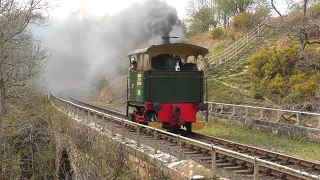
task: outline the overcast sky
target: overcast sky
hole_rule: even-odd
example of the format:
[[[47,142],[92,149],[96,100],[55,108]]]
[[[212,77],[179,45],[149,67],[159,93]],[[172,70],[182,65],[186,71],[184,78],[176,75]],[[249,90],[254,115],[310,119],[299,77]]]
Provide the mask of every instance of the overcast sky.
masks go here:
[[[95,79],[103,75],[110,79],[114,78],[118,73],[119,67],[126,66],[128,62],[125,54],[135,49],[140,48],[159,43],[159,37],[163,30],[171,30],[172,26],[170,19],[176,20],[176,12],[162,3],[150,2],[135,6],[131,4],[144,2],[146,0],[50,0],[54,6],[58,6],[50,13],[53,24],[44,28],[35,28],[35,32],[44,37],[44,44],[52,55],[47,64],[46,73],[49,86],[52,92],[59,92],[64,89],[68,89],[78,87],[91,87]],[[185,9],[188,0],[162,0],[171,6],[176,8],[180,19],[184,19],[186,14]],[[172,36],[185,37],[180,28],[176,27]],[[104,22],[100,23],[100,17],[108,15],[111,18],[103,18]],[[80,20],[83,15],[87,17],[85,21]],[[126,11],[115,15],[117,13],[126,9]],[[69,15],[76,12],[76,16]]]
[[[111,15],[122,10],[127,8],[134,3],[138,3],[143,1],[145,0],[54,0],[53,3],[59,7],[55,8],[53,12],[51,13],[54,18],[59,19],[63,19],[71,13],[76,11],[79,9],[85,9],[89,14],[97,16],[101,16],[106,15],[106,14]],[[189,0],[162,0],[165,1],[170,5],[176,8],[177,9],[179,18],[183,18],[185,15],[185,8],[188,1]],[[284,0],[277,0],[276,3],[280,10],[284,10],[284,6],[282,2]]]
[[[111,15],[122,10],[127,8],[131,5],[135,3],[139,3],[145,1],[143,0],[89,0],[55,0],[53,3],[59,7],[55,8],[53,12],[51,13],[53,17],[59,19],[63,19],[71,13],[74,12],[79,9],[86,9],[89,14],[97,16],[101,16],[106,15],[106,14]],[[185,14],[185,5],[188,0],[162,0],[165,1],[170,5],[176,8],[178,12],[178,14],[180,18],[184,16]]]

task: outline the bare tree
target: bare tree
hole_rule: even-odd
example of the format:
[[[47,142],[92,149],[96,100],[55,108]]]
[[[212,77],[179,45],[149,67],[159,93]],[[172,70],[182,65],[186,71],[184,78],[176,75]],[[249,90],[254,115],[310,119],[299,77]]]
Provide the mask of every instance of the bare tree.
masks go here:
[[[33,37],[30,31],[30,25],[41,25],[46,19],[45,13],[50,9],[49,3],[44,0],[29,0],[25,1],[11,0],[2,0],[0,3],[0,119],[4,116],[5,110],[5,101],[8,95],[12,92],[15,87],[25,87],[29,81],[36,77],[39,67],[41,67],[41,63],[46,57],[46,52],[39,47],[41,42]]]
[[[282,15],[278,9],[277,9],[275,5],[275,1],[273,0],[271,0],[271,6],[277,13],[281,18],[282,16]]]
[[[320,32],[320,26],[319,21],[310,21],[310,19],[307,15],[307,10],[308,0],[303,0],[303,11],[302,26],[301,26],[299,39],[301,44],[300,55],[302,58],[307,59],[307,57],[304,51],[307,44],[320,44],[320,41],[310,41],[309,38],[309,33],[308,33],[310,29],[315,29]]]
[[[43,23],[46,18],[46,13],[51,8],[46,0],[27,0],[23,1],[17,0],[0,0],[0,172],[1,176],[0,179],[5,179],[3,171],[4,154],[6,146],[3,144],[6,140],[3,126],[3,118],[5,114],[5,106],[9,96],[15,96],[21,94],[23,88],[24,88],[37,76],[41,69],[42,63],[46,56],[46,52],[40,48],[41,40],[34,38],[31,32],[31,25],[39,25]]]
[[[284,16],[280,13],[274,4],[274,0],[271,0],[271,4],[274,10],[279,14],[280,18],[279,25],[271,26],[277,28],[281,33],[285,34],[292,40],[300,44],[300,58],[304,60],[303,63],[299,63],[300,65],[305,66],[311,67],[315,69],[320,70],[320,66],[317,62],[317,58],[313,58],[312,55],[305,53],[305,49],[307,45],[316,44],[320,44],[320,40],[319,37],[313,37],[312,41],[311,38],[312,34],[320,35],[320,22],[319,17],[315,17],[310,13],[308,13],[308,9],[313,5],[320,1],[316,0],[288,0],[288,5],[290,5],[290,9],[294,10],[299,13],[297,13]]]

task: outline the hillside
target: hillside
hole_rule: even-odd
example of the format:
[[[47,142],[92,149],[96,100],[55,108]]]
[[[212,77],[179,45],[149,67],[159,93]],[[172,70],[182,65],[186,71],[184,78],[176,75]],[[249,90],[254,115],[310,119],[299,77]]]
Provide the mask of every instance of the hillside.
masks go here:
[[[298,22],[302,19],[302,12],[293,12],[281,18],[271,18],[264,20],[258,27],[256,22],[245,27],[237,27],[236,23],[240,24],[244,20],[240,18],[239,22],[235,22],[226,28],[216,28],[213,30],[202,33],[198,33],[187,38],[184,43],[193,44],[204,47],[209,49],[208,59],[210,66],[205,70],[208,80],[208,101],[252,105],[290,109],[297,109],[311,111],[319,111],[320,107],[319,103],[320,97],[320,44],[316,42],[320,40],[320,33],[311,28],[306,29],[309,43],[305,46],[304,53],[304,57],[301,57],[301,44],[299,40],[300,33],[299,28],[301,28]],[[93,101],[100,101],[114,103],[121,103],[125,101],[125,90],[119,90],[125,87],[125,77],[120,77],[109,82],[105,82],[104,86],[94,95]],[[320,18],[320,8],[317,6],[310,8],[307,18],[311,21],[318,22]],[[249,14],[244,15],[250,18]]]
[[[251,53],[257,50],[260,46],[268,43],[268,40],[261,40],[251,45],[245,52],[243,52],[236,57],[227,61],[222,64],[218,64],[209,68],[212,72],[208,77],[209,101],[242,104],[263,104],[264,102],[260,100],[259,101],[255,100],[250,92],[250,81],[248,69],[248,59]],[[201,46],[208,48],[210,53],[208,57],[209,62],[212,62],[217,53],[221,52],[235,41],[229,38],[221,40],[213,40],[210,36],[210,32],[205,33],[201,33],[189,38],[184,42]],[[238,37],[241,37],[241,35],[245,35],[245,33],[239,33]]]
[[[308,57],[307,59],[301,58],[299,52],[299,44],[288,37],[287,33],[274,27],[280,21],[274,18],[268,22],[268,26],[259,38],[257,37],[235,56],[232,58],[215,63],[218,52],[223,52],[226,48],[237,42],[240,37],[246,37],[248,31],[237,31],[237,39],[234,34],[230,35],[236,29],[223,29],[226,36],[222,39],[213,40],[212,36],[212,32],[201,33],[191,37],[186,40],[187,43],[194,44],[208,48],[210,53],[208,57],[209,63],[213,64],[208,71],[209,101],[264,106],[284,108],[292,108],[317,111],[319,107],[318,101],[320,96],[320,80],[319,65],[320,45],[315,43],[306,47],[305,52]],[[284,26],[288,26],[297,19],[289,15],[286,19]],[[312,41],[320,40],[318,34],[311,36]],[[281,78],[279,82],[276,82],[277,78]],[[269,56],[263,56],[263,54],[269,54]],[[263,76],[259,77],[262,72]]]
[[[268,96],[265,96],[254,91],[252,87],[252,73],[249,69],[249,59],[255,52],[265,48],[270,49],[275,48],[279,50],[284,48],[291,42],[285,35],[272,33],[270,31],[262,37],[249,45],[249,47],[237,56],[221,64],[214,65],[209,69],[213,72],[208,77],[208,84],[209,94],[208,99],[209,101],[229,103],[255,105],[282,108],[293,108],[287,104],[270,100]],[[110,103],[122,104],[126,98],[125,86],[126,78],[124,77],[120,77],[113,80],[105,83],[105,84],[93,97],[92,101],[100,101]],[[222,50],[234,42],[230,39],[218,40],[214,40],[209,37],[210,33],[202,33],[187,39],[186,43],[194,44],[208,48],[210,52],[209,59],[217,52]],[[320,45],[313,45],[311,49],[315,53],[319,53]],[[319,94],[315,94],[310,97],[313,98],[318,98]],[[318,70],[316,74],[320,74]],[[319,78],[315,81],[319,82]],[[241,37],[240,32],[238,37]]]

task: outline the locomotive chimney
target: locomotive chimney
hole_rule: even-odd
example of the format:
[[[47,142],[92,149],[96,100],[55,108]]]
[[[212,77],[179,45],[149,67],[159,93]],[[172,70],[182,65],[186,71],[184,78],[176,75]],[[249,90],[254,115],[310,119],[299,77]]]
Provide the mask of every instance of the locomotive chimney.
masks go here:
[[[163,44],[170,44],[170,37],[168,36],[166,37],[162,37],[163,41]]]
[[[170,44],[170,38],[177,38],[179,37],[166,36],[161,38],[163,39],[163,44]]]

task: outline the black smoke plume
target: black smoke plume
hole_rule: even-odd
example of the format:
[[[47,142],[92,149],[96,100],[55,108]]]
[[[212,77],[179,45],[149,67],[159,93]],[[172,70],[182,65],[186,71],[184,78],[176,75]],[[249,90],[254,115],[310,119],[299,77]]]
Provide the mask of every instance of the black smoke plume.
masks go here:
[[[180,41],[184,37],[182,29],[176,26],[178,18],[176,9],[159,0],[149,0],[143,3],[138,3],[134,4],[129,8],[111,16],[106,16],[98,18],[90,15],[84,11],[80,9],[69,16],[66,20],[54,22],[47,29],[45,36],[45,43],[48,47],[52,57],[49,61],[47,67],[47,80],[51,91],[56,92],[73,88],[92,88],[94,81],[102,76],[111,79],[119,75],[127,74],[126,70],[129,66],[129,61],[126,56],[127,53],[135,49],[147,47],[153,44],[157,44],[161,43],[161,36],[166,36],[171,35],[180,37]]]

